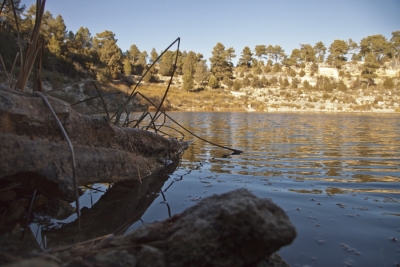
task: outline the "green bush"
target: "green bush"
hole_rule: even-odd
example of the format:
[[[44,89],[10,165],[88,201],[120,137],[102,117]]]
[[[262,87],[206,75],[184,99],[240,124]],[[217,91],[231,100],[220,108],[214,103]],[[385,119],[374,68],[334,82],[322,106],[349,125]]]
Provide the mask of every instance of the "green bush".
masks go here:
[[[338,87],[337,88],[339,91],[346,92],[348,88],[347,87],[343,80],[340,80],[338,84]]]
[[[388,77],[386,78],[385,79],[383,83],[384,88],[387,89],[393,89],[394,85],[393,78]]]

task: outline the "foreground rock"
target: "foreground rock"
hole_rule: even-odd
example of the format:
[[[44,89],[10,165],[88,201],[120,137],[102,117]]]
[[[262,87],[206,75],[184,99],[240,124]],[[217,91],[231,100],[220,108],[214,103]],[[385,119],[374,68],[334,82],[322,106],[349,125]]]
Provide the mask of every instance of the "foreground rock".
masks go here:
[[[115,236],[111,235],[85,244],[78,244],[73,247],[55,250],[45,257],[59,263],[63,266],[167,266],[173,267],[194,266],[219,266],[223,267],[248,266],[288,266],[285,262],[274,253],[283,246],[291,244],[296,236],[296,231],[284,211],[270,200],[258,198],[245,189],[240,189],[225,194],[212,196],[203,200],[196,205],[165,221],[148,224],[125,236]],[[80,265],[76,265],[78,261]]]
[[[72,199],[75,198],[72,176],[71,157],[69,148],[53,116],[41,97],[12,90],[0,85],[0,170],[1,168],[0,179],[15,181],[50,194],[63,194]],[[170,163],[179,160],[181,152],[187,148],[187,144],[173,139],[168,139],[148,131],[114,126],[101,116],[96,118],[82,115],[72,109],[68,103],[49,96],[49,101],[73,143],[77,165],[78,186],[100,182],[107,182],[112,183],[127,180],[136,180],[165,168]]]

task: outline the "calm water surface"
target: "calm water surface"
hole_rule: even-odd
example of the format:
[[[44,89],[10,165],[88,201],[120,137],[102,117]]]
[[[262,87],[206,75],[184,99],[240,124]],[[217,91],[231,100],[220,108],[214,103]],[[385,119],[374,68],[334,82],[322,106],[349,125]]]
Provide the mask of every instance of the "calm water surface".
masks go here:
[[[213,142],[245,151],[240,155],[233,155],[228,151],[196,140],[185,153],[180,167],[164,185],[164,193],[166,201],[160,196],[141,218],[145,223],[166,218],[168,214],[166,203],[168,203],[172,214],[181,212],[189,206],[195,204],[198,200],[215,193],[221,193],[243,187],[247,188],[259,197],[270,198],[284,209],[297,228],[298,236],[292,245],[281,249],[280,254],[293,266],[392,266],[400,261],[400,115],[360,114],[316,114],[220,113],[188,113],[172,112],[171,116],[195,133]],[[131,226],[132,230],[143,223],[139,222]]]
[[[287,262],[293,266],[394,266],[400,259],[400,116],[395,114],[330,114],[238,113],[211,113],[170,112],[170,116],[195,133],[213,142],[245,151],[239,155],[234,155],[229,151],[211,145],[186,135],[185,139],[195,140],[184,154],[180,167],[169,178],[162,187],[163,194],[156,192],[157,197],[138,222],[134,223],[127,231],[131,231],[144,223],[165,219],[171,214],[179,213],[205,197],[243,187],[250,190],[259,197],[270,198],[285,210],[297,229],[298,235],[293,244],[282,249],[280,253]],[[81,202],[86,202],[88,195],[82,197]]]

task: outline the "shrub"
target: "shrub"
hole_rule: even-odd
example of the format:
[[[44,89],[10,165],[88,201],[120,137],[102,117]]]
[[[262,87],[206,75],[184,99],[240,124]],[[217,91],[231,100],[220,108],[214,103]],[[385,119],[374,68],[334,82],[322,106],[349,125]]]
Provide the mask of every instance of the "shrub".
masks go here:
[[[107,68],[99,68],[97,71],[96,75],[96,79],[100,82],[107,82],[111,81],[112,78],[110,70]]]
[[[270,73],[271,71],[271,67],[267,65],[264,67],[264,72],[266,73]]]
[[[243,87],[248,87],[250,85],[250,81],[249,78],[245,77],[244,79],[243,77],[242,83]]]
[[[300,77],[304,77],[306,73],[304,73],[306,72],[302,69],[299,74]]]
[[[292,79],[291,88],[293,88],[293,89],[298,87],[298,85],[300,82],[301,81],[296,78],[294,78]]]
[[[297,74],[295,70],[294,69],[290,69],[289,74],[290,77],[296,77]]]
[[[346,92],[348,88],[347,87],[345,83],[344,84],[343,80],[340,80],[338,84],[338,90],[344,92]]]
[[[259,75],[262,74],[262,70],[260,66],[257,65],[253,70],[253,72],[255,75]]]
[[[392,89],[394,86],[393,78],[388,77],[386,78],[385,79],[383,83],[384,88],[387,89]]]
[[[325,92],[322,96],[323,99],[325,100],[330,99],[330,94],[326,93]]]
[[[234,91],[239,91],[242,87],[242,83],[238,80],[234,80],[232,88]]]
[[[356,80],[352,82],[351,88],[354,89],[359,88],[361,84],[359,77],[358,76]]]
[[[277,73],[282,71],[282,67],[281,67],[280,63],[275,63],[272,70],[274,73]]]
[[[383,97],[380,95],[376,97],[374,101],[374,104],[377,104],[379,102],[383,102]]]
[[[217,88],[218,86],[218,82],[215,76],[211,75],[210,76],[208,82],[208,86],[212,88]]]
[[[304,89],[308,90],[311,89],[311,86],[307,80],[304,80],[303,85]]]

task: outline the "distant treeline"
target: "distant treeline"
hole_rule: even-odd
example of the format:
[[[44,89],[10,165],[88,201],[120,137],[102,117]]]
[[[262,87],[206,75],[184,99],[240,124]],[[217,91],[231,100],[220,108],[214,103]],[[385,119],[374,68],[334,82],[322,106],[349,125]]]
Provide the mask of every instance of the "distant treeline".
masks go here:
[[[259,75],[263,73],[276,73],[285,69],[287,75],[293,74],[293,69],[303,69],[307,66],[313,73],[318,71],[320,63],[324,63],[336,68],[340,71],[346,63],[354,63],[363,62],[359,77],[369,85],[377,77],[376,70],[389,64],[393,68],[397,68],[400,51],[400,31],[394,31],[390,40],[380,34],[368,36],[362,39],[359,44],[351,40],[334,40],[328,49],[324,43],[318,41],[315,45],[307,44],[302,44],[288,55],[280,45],[256,45],[253,50],[247,46],[243,48],[236,66],[231,62],[236,56],[234,47],[227,48],[222,44],[218,42],[213,49],[210,60],[209,69],[202,54],[191,51],[179,52],[176,74],[182,76],[183,88],[187,90],[207,85],[212,88],[223,85],[237,88],[248,82],[243,79],[237,82],[233,71],[235,67],[244,72],[252,70],[253,75]],[[54,16],[46,10],[41,26],[41,35],[45,42],[42,52],[42,67],[44,71],[42,76],[57,74],[67,76],[71,79],[88,78],[95,78],[102,82],[129,77],[131,75],[142,75],[157,58],[159,54],[154,47],[149,54],[145,51],[140,51],[136,45],[132,44],[129,50],[124,52],[118,47],[114,32],[106,30],[93,36],[87,27],[82,27],[75,33],[68,30],[61,15]],[[10,71],[19,50],[17,35],[17,27],[9,0],[6,1],[0,16],[0,51],[6,70]],[[35,22],[36,4],[27,8],[18,0],[14,0],[20,33],[25,47]],[[158,82],[158,76],[168,76],[172,74],[176,51],[167,51],[153,69],[144,78],[144,82]],[[264,79],[263,83],[272,83],[263,76],[259,80]]]

